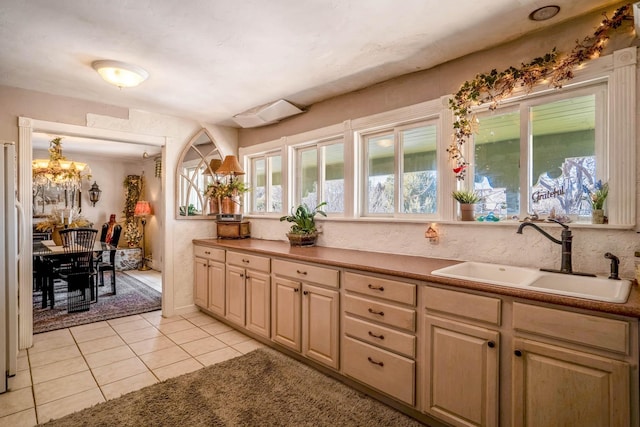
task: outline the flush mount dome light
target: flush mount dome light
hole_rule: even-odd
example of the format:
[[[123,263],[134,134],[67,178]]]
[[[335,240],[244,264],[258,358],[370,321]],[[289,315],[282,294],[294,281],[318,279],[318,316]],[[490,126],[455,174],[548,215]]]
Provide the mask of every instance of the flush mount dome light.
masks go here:
[[[149,73],[141,67],[131,64],[119,61],[107,60],[97,60],[92,63],[92,67],[97,71],[104,80],[120,88],[127,87],[135,87],[144,81],[149,77]]]
[[[535,21],[542,21],[550,19],[557,15],[560,11],[560,7],[556,5],[549,5],[538,8],[529,14],[529,19]]]

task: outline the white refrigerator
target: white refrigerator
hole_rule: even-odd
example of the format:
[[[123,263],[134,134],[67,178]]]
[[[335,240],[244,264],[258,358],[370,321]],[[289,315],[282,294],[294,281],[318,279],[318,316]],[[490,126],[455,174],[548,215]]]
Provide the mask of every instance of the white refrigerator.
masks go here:
[[[0,213],[2,220],[0,226],[0,347],[0,370],[2,377],[0,381],[0,394],[8,390],[8,378],[16,374],[17,368],[18,342],[18,278],[17,274],[18,256],[18,233],[16,191],[16,158],[14,142],[0,141]]]

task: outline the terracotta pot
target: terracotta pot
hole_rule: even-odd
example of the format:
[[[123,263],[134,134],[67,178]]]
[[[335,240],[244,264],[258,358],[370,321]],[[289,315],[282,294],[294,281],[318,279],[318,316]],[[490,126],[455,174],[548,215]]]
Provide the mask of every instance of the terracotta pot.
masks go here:
[[[318,233],[304,234],[287,233],[288,238],[291,246],[314,246],[317,240]]]
[[[462,221],[473,221],[475,220],[474,213],[475,208],[475,204],[460,204],[461,218]]]
[[[592,223],[595,224],[603,224],[604,222],[604,210],[600,209],[594,209],[592,212]]]

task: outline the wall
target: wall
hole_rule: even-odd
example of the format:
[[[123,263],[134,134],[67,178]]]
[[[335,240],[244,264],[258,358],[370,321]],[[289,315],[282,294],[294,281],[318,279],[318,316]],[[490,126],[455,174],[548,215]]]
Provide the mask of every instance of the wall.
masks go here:
[[[528,61],[557,47],[559,52],[568,52],[574,47],[575,41],[591,34],[602,20],[602,10],[492,49],[475,53],[428,70],[407,75],[309,106],[305,113],[266,127],[240,130],[239,135],[239,146],[246,147],[353,119],[430,100],[456,92],[461,84],[481,72],[487,72],[494,68],[499,70]],[[453,259],[498,262],[535,267],[560,268],[560,246],[551,242],[533,230],[527,230],[521,235],[515,235],[517,223],[443,223],[436,225],[441,235],[438,243],[432,243],[423,237],[428,223],[365,221],[336,219],[332,221],[321,221],[323,232],[319,240],[320,245],[325,246]],[[606,228],[596,229],[574,225],[574,270],[608,274],[610,264],[603,256],[608,250],[621,258],[621,273],[627,277],[633,277],[634,251],[640,248],[640,240],[635,231]],[[252,237],[281,240],[286,240],[287,225],[275,219],[252,218]],[[627,30],[618,32],[608,43],[603,55],[609,54],[615,50],[638,44],[634,34]],[[552,234],[559,236],[558,228],[551,225],[547,230]],[[606,10],[609,16],[616,6]]]

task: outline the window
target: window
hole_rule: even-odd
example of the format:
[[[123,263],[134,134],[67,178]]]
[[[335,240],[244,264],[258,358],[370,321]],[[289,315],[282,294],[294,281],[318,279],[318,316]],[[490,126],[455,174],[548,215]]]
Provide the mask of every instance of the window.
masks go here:
[[[598,180],[607,181],[605,152],[606,104],[606,85],[600,84],[555,95],[535,98],[491,112],[478,114],[478,132],[474,138],[474,189],[484,198],[478,209],[483,213],[525,216],[534,212],[546,216],[553,212],[557,215],[569,217],[573,220],[590,218],[591,208],[588,198],[588,191],[594,188]]]
[[[296,202],[307,204],[311,209],[323,201],[327,203],[323,210],[330,213],[344,213],[345,192],[344,157],[344,145],[341,139],[306,145],[295,150],[297,154],[296,159],[299,172],[296,176]]]
[[[437,209],[437,128],[435,122],[424,122],[398,127],[373,134],[363,135],[363,162],[364,170],[362,206],[365,215],[374,215],[389,216],[415,214],[435,214]]]
[[[251,211],[257,213],[280,213],[283,209],[282,157],[280,151],[272,153],[269,153],[250,158],[251,176],[251,185],[250,200]]]

